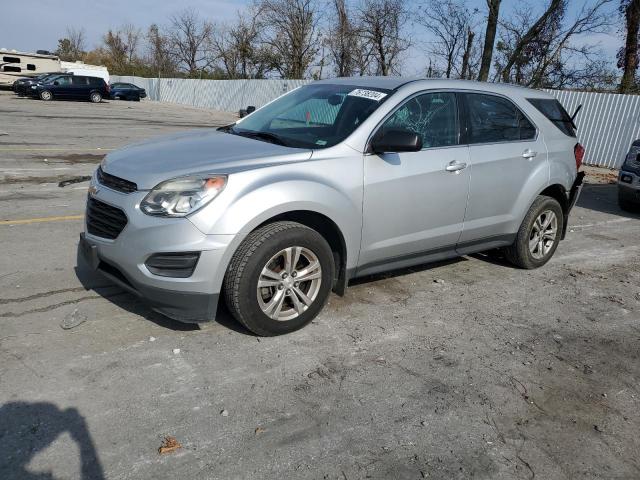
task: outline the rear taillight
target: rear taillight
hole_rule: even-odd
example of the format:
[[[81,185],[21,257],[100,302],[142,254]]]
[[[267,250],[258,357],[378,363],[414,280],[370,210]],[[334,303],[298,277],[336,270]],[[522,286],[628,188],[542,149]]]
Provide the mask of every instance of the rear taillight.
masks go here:
[[[574,148],[574,153],[576,165],[577,170],[581,167],[583,160],[585,152],[585,148],[579,143],[577,143]]]

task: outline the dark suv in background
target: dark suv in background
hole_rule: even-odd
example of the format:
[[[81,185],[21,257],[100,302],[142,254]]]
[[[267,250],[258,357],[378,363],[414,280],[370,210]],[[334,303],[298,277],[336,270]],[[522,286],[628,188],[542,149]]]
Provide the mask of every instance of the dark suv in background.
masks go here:
[[[39,75],[35,77],[29,77],[23,78],[16,80],[13,84],[13,88],[14,92],[19,96],[25,96],[29,94],[31,86],[35,85],[39,83],[44,83],[48,80],[61,75],[60,71],[55,73],[46,73]]]
[[[618,197],[619,205],[623,210],[640,212],[640,140],[635,140],[632,144],[619,173],[618,180]]]
[[[49,101],[55,99],[88,100],[94,103],[99,103],[104,98],[109,98],[110,94],[110,88],[103,78],[97,77],[77,75],[62,75],[54,77],[48,78],[43,82],[31,86],[29,94],[33,97],[37,97],[45,101]]]

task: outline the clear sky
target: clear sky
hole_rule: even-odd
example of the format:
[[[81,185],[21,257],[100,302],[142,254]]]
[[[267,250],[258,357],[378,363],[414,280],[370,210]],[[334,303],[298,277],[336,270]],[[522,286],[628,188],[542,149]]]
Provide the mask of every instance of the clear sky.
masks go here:
[[[102,35],[110,28],[115,29],[127,22],[146,29],[151,23],[166,24],[169,16],[184,7],[192,7],[198,10],[203,17],[215,22],[222,22],[233,19],[238,10],[245,8],[249,0],[150,0],[3,0],[0,10],[0,48],[15,49],[20,51],[56,50],[58,39],[64,36],[67,27],[85,28],[89,49],[100,45]],[[425,69],[429,37],[417,26],[409,24],[409,30],[415,46],[405,55],[404,73],[411,75],[422,73]],[[593,36],[578,40],[590,43],[600,43],[605,55],[614,61],[616,51],[623,42],[614,26],[610,35]],[[515,6],[525,4],[525,0],[502,0],[501,14],[508,15]],[[595,0],[570,0],[569,16],[573,16],[580,6]],[[484,12],[486,8],[486,0],[467,0],[468,6]],[[529,0],[528,3],[541,10],[547,2],[542,0]],[[610,7],[613,17],[619,1],[614,0]],[[420,0],[407,0],[407,4],[416,5]]]

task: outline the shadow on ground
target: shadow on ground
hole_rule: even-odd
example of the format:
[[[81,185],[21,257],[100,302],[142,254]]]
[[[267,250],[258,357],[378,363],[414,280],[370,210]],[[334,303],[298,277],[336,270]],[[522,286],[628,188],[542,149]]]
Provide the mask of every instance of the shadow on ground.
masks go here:
[[[640,208],[635,212],[624,211],[619,207],[617,198],[618,192],[618,188],[617,184],[585,184],[580,197],[577,203],[579,207],[608,214],[616,215],[628,218],[640,219]]]
[[[44,402],[33,403],[25,402],[9,402],[0,407],[0,441],[3,445],[0,449],[0,477],[7,480],[42,480],[55,478],[49,473],[31,473],[27,468],[32,459],[40,452],[46,449],[62,434],[68,433],[76,444],[80,453],[80,480],[100,480],[105,478],[102,465],[98,457],[96,449],[84,418],[75,408],[62,410],[52,403]]]
[[[80,257],[79,251],[75,270],[76,276],[85,289],[92,290],[120,308],[152,322],[164,328],[175,331],[191,331],[200,329],[200,325],[196,323],[186,323],[173,320],[155,311],[146,304],[142,299],[111,283],[98,273],[87,268]],[[216,316],[215,322],[238,333],[254,336],[254,334],[235,321],[224,305],[224,301],[220,299]]]

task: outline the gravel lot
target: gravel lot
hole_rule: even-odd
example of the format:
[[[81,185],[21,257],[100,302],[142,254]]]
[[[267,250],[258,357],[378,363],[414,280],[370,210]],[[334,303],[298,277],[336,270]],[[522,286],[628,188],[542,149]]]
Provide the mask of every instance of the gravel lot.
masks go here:
[[[605,183],[587,185],[571,219],[571,231],[548,266],[536,271],[513,270],[496,255],[477,255],[357,281],[342,299],[332,295],[328,308],[309,327],[288,336],[265,339],[249,335],[222,312],[218,321],[197,327],[170,322],[100,278],[91,279],[94,289],[84,290],[74,267],[87,183],[58,187],[57,181],[88,175],[107,150],[135,140],[180,129],[220,125],[233,119],[231,115],[149,102],[67,103],[19,99],[6,92],[0,95],[0,398],[0,478],[157,479],[161,478],[458,479],[640,479],[640,217],[617,209],[615,188],[600,171],[589,177]],[[158,450],[165,436],[174,436],[182,448],[160,456]],[[43,217],[62,217],[55,221],[32,221]]]

